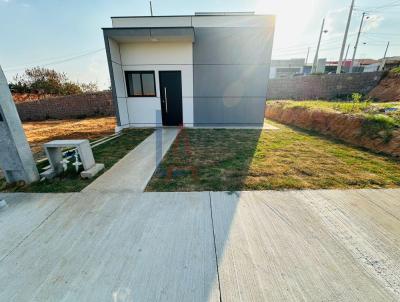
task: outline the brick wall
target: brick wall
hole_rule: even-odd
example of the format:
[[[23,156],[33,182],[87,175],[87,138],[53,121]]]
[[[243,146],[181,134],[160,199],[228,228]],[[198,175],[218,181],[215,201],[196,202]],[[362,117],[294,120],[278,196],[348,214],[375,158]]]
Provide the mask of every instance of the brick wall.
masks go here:
[[[49,119],[69,119],[102,116],[111,116],[115,114],[114,111],[111,92],[100,92],[96,93],[89,93],[78,95],[65,96],[26,102],[16,104],[19,115],[22,121],[39,121]]]
[[[308,99],[332,99],[349,95],[354,92],[366,94],[376,86],[382,77],[382,72],[370,72],[366,73],[338,74],[315,75],[303,76],[285,79],[270,79],[268,89],[268,99],[295,99],[299,100]]]

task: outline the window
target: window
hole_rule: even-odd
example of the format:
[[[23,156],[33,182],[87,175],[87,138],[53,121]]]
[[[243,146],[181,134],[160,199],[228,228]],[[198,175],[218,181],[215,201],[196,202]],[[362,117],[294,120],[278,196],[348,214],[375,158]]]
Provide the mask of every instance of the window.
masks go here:
[[[127,71],[125,72],[127,87],[127,93],[129,97],[156,97],[155,76],[154,71]]]

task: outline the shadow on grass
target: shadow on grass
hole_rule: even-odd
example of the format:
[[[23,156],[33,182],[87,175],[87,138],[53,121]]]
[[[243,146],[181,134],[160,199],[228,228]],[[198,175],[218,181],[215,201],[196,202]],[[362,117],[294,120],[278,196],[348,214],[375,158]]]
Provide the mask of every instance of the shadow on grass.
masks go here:
[[[177,138],[153,176],[146,189],[148,191],[234,191],[243,189],[245,181],[259,141],[262,129],[183,129],[180,133]]]
[[[281,124],[276,123],[278,130],[265,131],[249,129],[187,129],[183,130],[153,176],[146,189],[148,191],[217,191],[311,189],[346,189],[369,188],[391,188],[400,186],[400,171],[399,166],[400,160],[383,154],[377,154],[370,151],[315,132]]]

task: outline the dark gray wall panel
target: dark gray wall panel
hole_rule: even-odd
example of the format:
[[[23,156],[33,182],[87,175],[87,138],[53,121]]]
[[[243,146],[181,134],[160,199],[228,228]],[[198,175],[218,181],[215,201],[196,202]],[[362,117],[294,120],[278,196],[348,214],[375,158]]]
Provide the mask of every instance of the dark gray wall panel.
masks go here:
[[[273,28],[250,27],[246,28],[233,27],[227,28],[195,28],[196,41],[193,46],[194,108],[194,125],[262,125],[264,120],[264,112],[273,36]]]
[[[265,64],[269,63],[270,57],[267,55],[272,47],[273,29],[269,28],[195,28],[196,43],[194,44],[193,63],[196,64]]]
[[[196,97],[194,100],[194,121],[195,125],[210,125],[225,124],[234,125],[253,124],[262,125],[264,120],[265,98],[202,98]]]
[[[266,97],[266,84],[268,80],[268,65],[194,65],[194,97]]]

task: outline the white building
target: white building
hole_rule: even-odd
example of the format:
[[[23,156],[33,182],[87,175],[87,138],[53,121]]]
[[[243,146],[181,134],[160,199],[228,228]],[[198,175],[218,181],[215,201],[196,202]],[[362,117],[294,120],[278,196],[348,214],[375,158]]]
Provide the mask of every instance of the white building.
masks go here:
[[[273,16],[257,15],[250,13],[199,13],[191,16],[127,17],[112,17],[112,28],[103,28],[117,120],[120,127],[147,127],[176,125],[193,126],[261,125],[263,121],[275,20]]]

